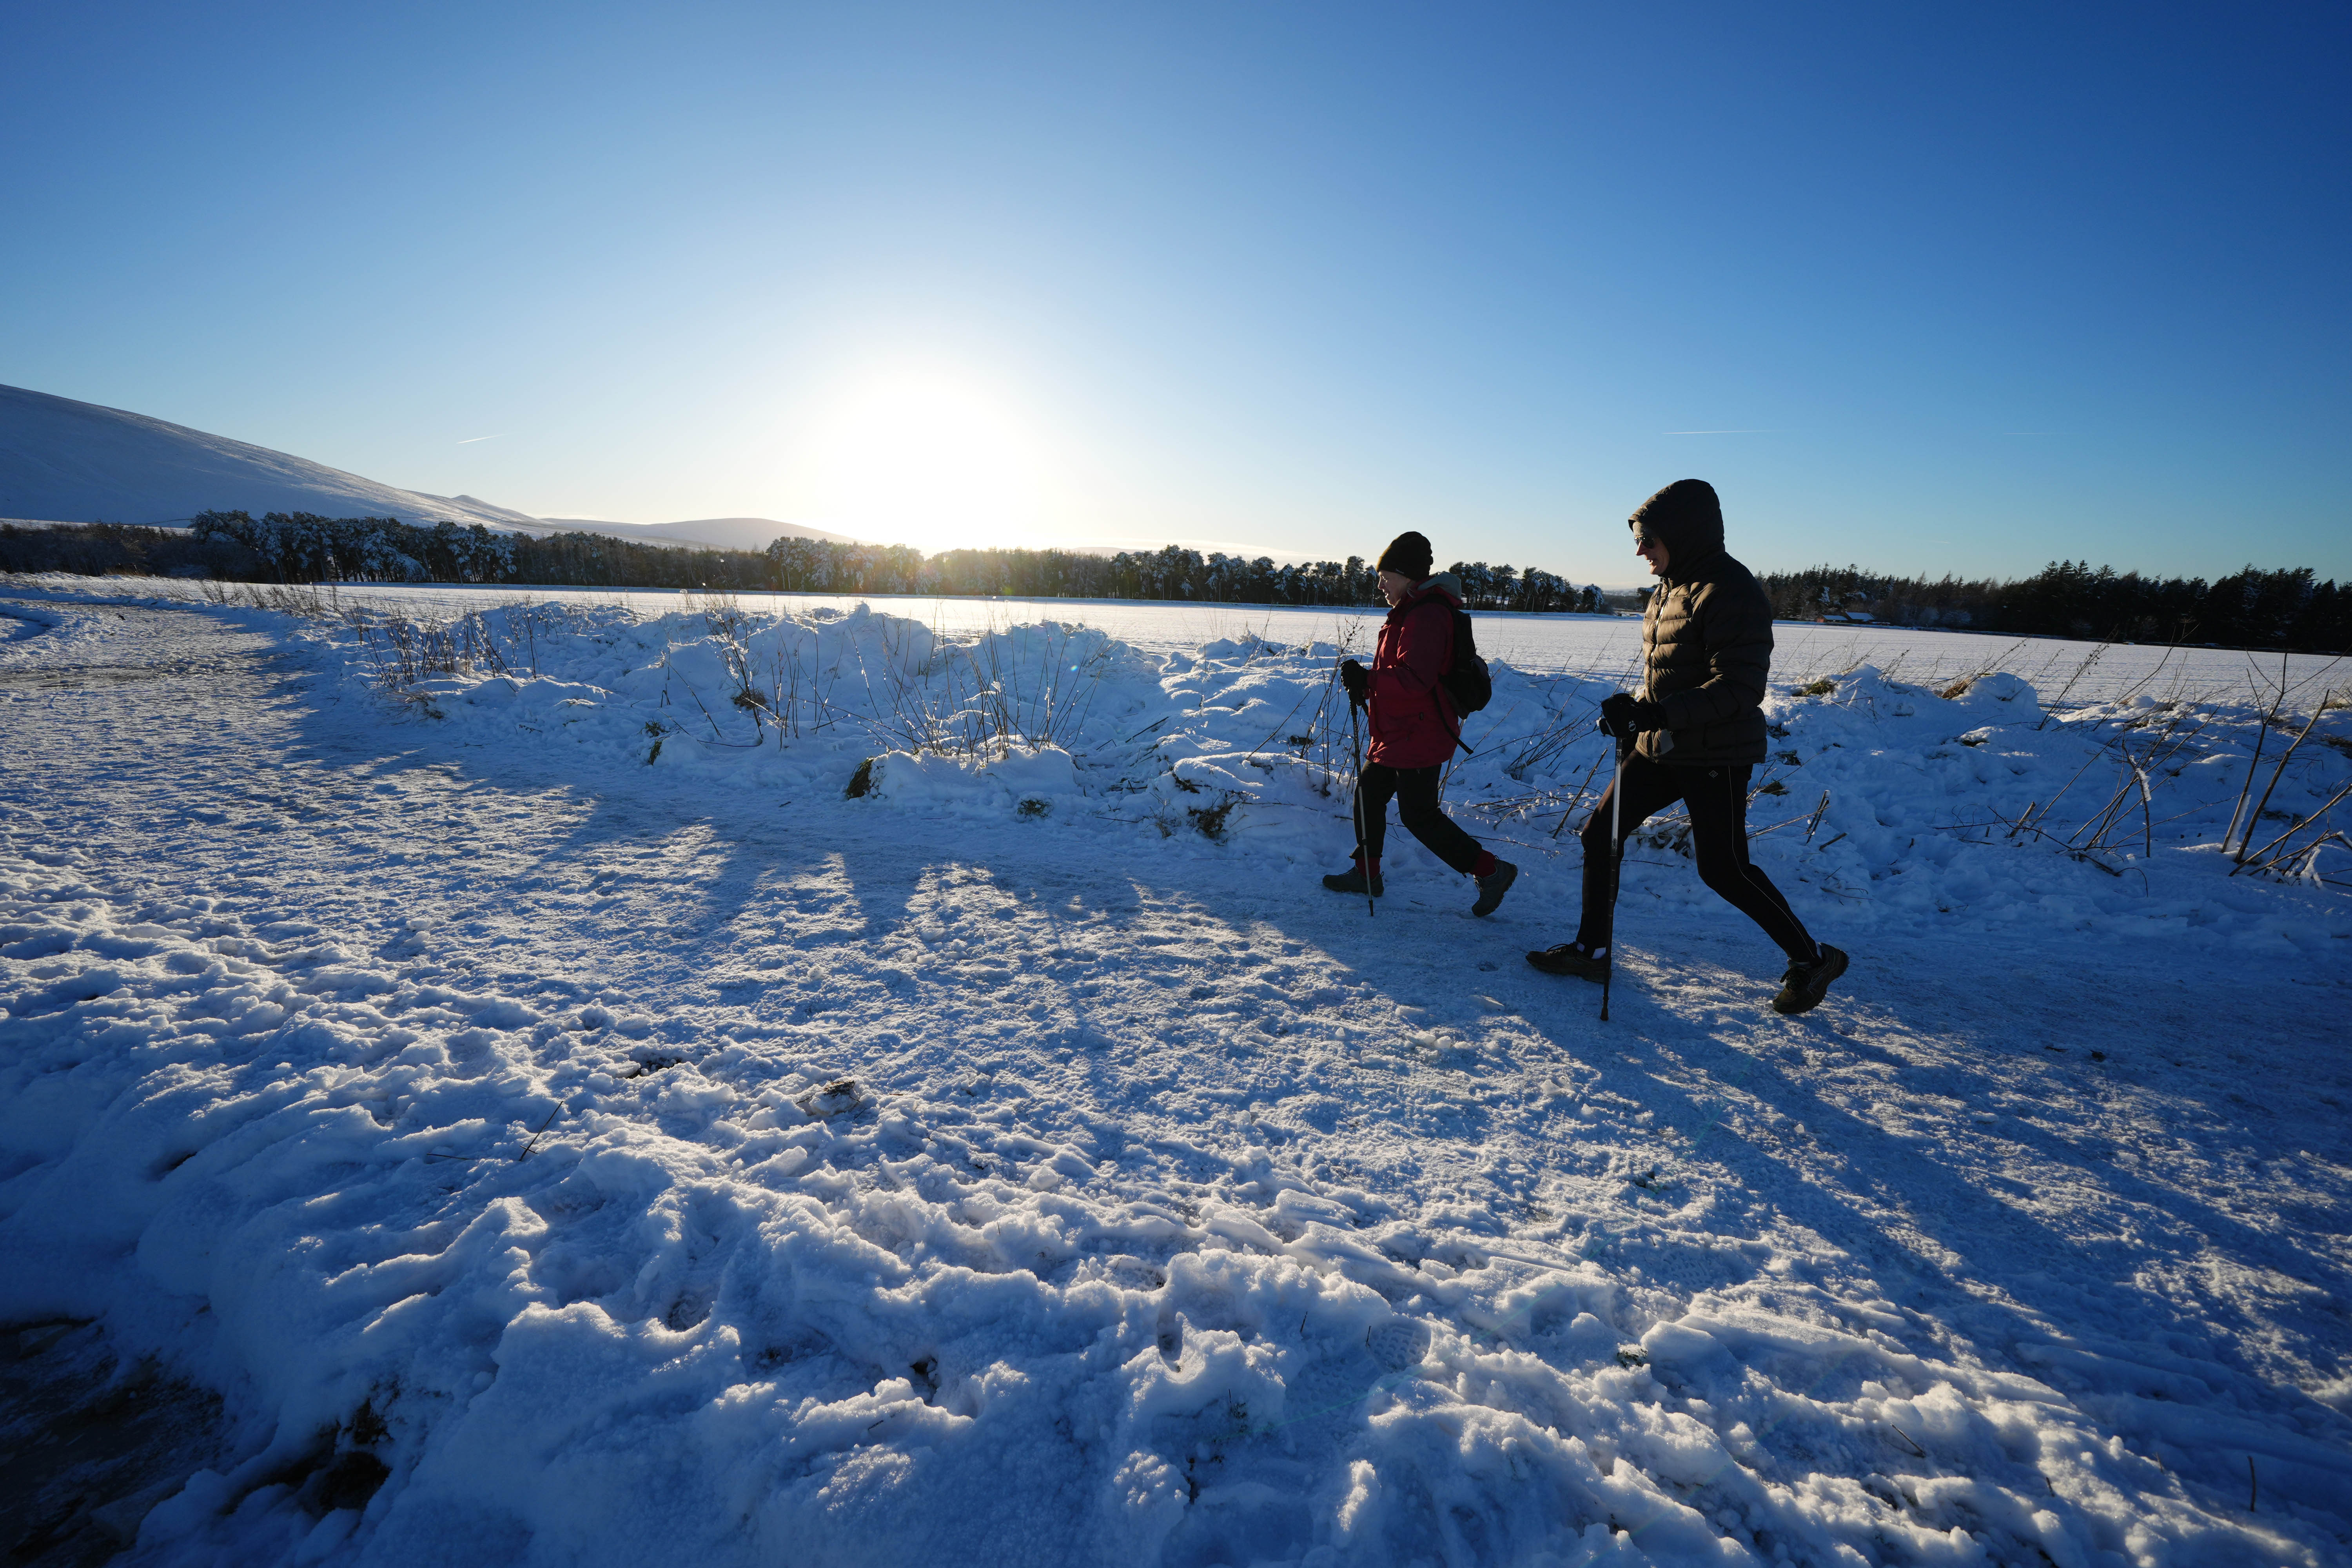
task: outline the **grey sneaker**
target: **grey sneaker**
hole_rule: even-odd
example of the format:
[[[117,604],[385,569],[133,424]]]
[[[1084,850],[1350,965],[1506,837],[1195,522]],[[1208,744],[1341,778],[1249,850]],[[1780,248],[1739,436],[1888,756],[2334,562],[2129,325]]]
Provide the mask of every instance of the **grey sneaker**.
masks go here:
[[[1475,916],[1483,917],[1492,913],[1516,879],[1518,870],[1513,863],[1497,860],[1495,868],[1486,877],[1475,879],[1479,893],[1472,911]]]
[[[1782,987],[1770,1005],[1777,1013],[1792,1016],[1809,1011],[1822,1001],[1831,984],[1846,971],[1850,959],[1844,952],[1828,944],[1820,944],[1821,957],[1812,963],[1792,963],[1784,976]]]
[[[1365,876],[1362,868],[1359,866],[1345,873],[1325,874],[1322,884],[1328,889],[1337,892],[1361,896],[1367,891]],[[1373,897],[1384,896],[1384,882],[1381,877],[1375,873],[1370,879],[1369,890]]]

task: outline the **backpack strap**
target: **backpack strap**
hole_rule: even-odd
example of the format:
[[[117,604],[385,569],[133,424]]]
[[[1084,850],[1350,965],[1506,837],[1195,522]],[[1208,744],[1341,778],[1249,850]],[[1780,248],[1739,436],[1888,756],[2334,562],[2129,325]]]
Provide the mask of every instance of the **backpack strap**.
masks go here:
[[[1444,677],[1451,674],[1457,665],[1462,646],[1462,631],[1469,619],[1467,613],[1458,604],[1450,605],[1450,636],[1448,655],[1444,669],[1440,673],[1439,687],[1450,700],[1453,693],[1444,685]],[[1474,756],[1477,754],[1475,749],[1468,747],[1462,735],[1462,727],[1458,723],[1447,727],[1456,748],[1465,754]],[[1445,724],[1441,707],[1441,725]]]

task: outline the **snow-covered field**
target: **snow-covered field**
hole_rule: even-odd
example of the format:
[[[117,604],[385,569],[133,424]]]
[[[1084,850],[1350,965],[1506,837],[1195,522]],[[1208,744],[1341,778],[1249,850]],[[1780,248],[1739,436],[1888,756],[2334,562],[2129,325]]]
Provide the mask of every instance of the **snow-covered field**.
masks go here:
[[[2107,701],[2130,695],[2231,700],[2275,685],[2283,661],[2238,650],[2116,645],[1894,626],[1778,623],[1776,671],[1793,684],[1867,663],[1895,679],[1940,686],[1985,669],[2002,669],[2032,682],[2045,694]],[[1250,636],[1291,646],[1370,641],[1377,611],[1169,602],[777,594],[741,595],[743,607],[761,613],[803,615],[828,609],[845,613],[860,604],[948,635],[966,637],[1034,621],[1080,622],[1141,650],[1165,653]],[[1641,637],[1638,616],[1480,614],[1480,651],[1532,672],[1613,672],[1630,669],[1637,660]],[[662,590],[369,584],[338,585],[335,597],[444,619],[522,598],[627,609],[653,618],[678,610],[687,595]],[[2325,656],[2296,654],[2284,661],[2289,685],[2326,684],[2331,666],[2343,685],[2345,666]]]
[[[32,1357],[74,1320],[207,1420],[193,1458],[49,1486],[42,1542],[130,1537],[148,1563],[2352,1563],[2352,1095],[2345,851],[2237,877],[2220,849],[2262,725],[2238,686],[2062,688],[2067,669],[1895,667],[1788,652],[1754,852],[1853,970],[1814,1015],[1771,1015],[1777,953],[1704,890],[1663,821],[1627,867],[1615,1005],[1520,962],[1573,927],[1577,822],[1599,785],[1591,710],[1633,647],[1502,668],[1448,799],[1524,876],[1495,918],[1400,833],[1378,917],[1318,885],[1346,856],[1347,720],[1327,680],[1345,625],[1202,626],[1190,643],[1034,619],[965,626],[830,605],[541,603],[436,627],[166,603],[163,584],[1,582],[0,864],[0,1316]],[[2258,848],[2352,781],[2352,710],[2325,711],[2262,807]],[[2295,666],[2297,728],[2328,675]],[[2257,795],[2294,731],[2268,730]]]

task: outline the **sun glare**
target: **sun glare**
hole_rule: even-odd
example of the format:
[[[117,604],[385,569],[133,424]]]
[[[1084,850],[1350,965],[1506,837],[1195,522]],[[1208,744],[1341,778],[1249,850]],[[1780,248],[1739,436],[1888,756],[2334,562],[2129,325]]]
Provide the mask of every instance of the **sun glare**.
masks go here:
[[[815,500],[830,529],[877,542],[910,544],[929,552],[968,545],[1019,544],[1037,531],[1045,502],[1047,470],[1044,443],[1010,400],[969,379],[940,372],[900,370],[871,377],[849,389],[814,432]]]

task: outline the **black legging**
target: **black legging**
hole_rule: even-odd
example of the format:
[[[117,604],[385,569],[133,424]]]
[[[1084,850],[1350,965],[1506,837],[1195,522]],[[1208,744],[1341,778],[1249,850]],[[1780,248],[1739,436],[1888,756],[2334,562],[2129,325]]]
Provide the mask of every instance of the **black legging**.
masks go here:
[[[1483,855],[1477,841],[1445,816],[1438,801],[1444,765],[1415,769],[1398,769],[1376,763],[1362,767],[1358,795],[1360,823],[1358,856],[1378,863],[1384,845],[1388,805],[1392,796],[1398,800],[1398,816],[1404,826],[1434,855],[1457,872],[1475,875]]]
[[[1624,767],[1621,837],[1630,835],[1645,818],[1679,799],[1686,805],[1700,878],[1707,886],[1759,924],[1792,960],[1811,961],[1817,946],[1784,897],[1748,856],[1745,813],[1750,766],[1673,766],[1634,756]],[[1576,940],[1590,951],[1611,942],[1610,842],[1612,803],[1606,792],[1584,827],[1583,911]]]

